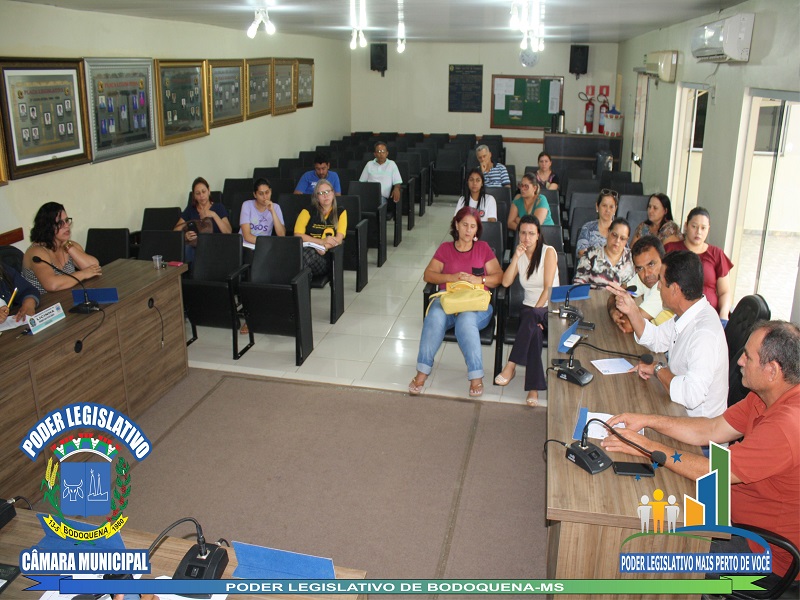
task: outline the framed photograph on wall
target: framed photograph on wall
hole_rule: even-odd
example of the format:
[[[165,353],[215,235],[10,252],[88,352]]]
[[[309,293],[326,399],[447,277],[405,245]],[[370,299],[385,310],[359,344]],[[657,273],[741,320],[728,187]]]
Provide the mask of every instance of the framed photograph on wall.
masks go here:
[[[16,179],[90,162],[86,114],[83,62],[78,60],[42,61],[17,59],[0,63],[5,141],[9,178]]]
[[[297,106],[296,89],[295,84],[296,80],[295,75],[297,67],[297,61],[294,59],[279,59],[275,58],[274,63],[272,115],[280,115],[296,111]]]
[[[207,100],[207,60],[168,61],[164,60],[155,60],[156,76],[156,94],[158,110],[159,142],[163,146],[204,136],[209,134],[209,114]]]
[[[2,120],[0,120],[0,185],[4,185],[8,183],[8,175],[6,159],[5,154],[5,140],[4,131],[2,123]]]
[[[260,59],[250,59],[246,60],[246,77],[248,84],[247,111],[247,118],[250,119],[271,114],[272,110],[273,58],[262,58]]]
[[[243,121],[245,117],[245,111],[243,99],[242,84],[244,77],[244,60],[210,60],[209,65],[210,80],[209,85],[209,97],[208,102],[211,113],[211,127],[216,127]]]
[[[146,58],[85,58],[87,99],[91,136],[93,162],[98,162],[149,150],[156,148],[156,128],[154,103],[153,60]],[[63,109],[66,113],[70,107],[66,102]]]
[[[297,108],[309,107],[313,106],[314,92],[314,59],[298,59],[297,62]]]

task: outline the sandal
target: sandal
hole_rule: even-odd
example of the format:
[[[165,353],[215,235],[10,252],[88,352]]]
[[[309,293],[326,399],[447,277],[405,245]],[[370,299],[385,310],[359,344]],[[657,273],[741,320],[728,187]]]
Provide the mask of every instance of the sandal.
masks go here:
[[[249,330],[247,325],[245,322],[240,329],[239,333],[242,335],[244,335],[249,334]]]
[[[497,375],[494,380],[494,383],[499,386],[506,386],[514,379],[516,372],[514,371],[510,378],[505,378],[502,373]]]
[[[536,407],[539,405],[538,400],[538,396],[536,397],[531,397],[529,394],[526,398],[526,405],[530,407]]]
[[[409,395],[414,396],[420,396],[424,388],[424,380],[422,383],[418,383],[417,379],[418,378],[414,377],[409,384],[408,389]]]
[[[484,389],[483,383],[482,381],[476,384],[470,384],[469,393],[470,397],[478,397],[482,396]]]

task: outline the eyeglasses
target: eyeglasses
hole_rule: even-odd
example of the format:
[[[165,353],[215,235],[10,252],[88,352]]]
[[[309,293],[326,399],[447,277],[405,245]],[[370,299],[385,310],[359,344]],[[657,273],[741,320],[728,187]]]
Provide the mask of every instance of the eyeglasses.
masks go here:
[[[612,231],[609,235],[620,241],[625,242],[627,242],[629,238],[627,235],[623,235],[616,232]]]
[[[378,154],[386,154],[389,152],[386,150],[376,150],[375,153]]]
[[[73,218],[68,218],[59,220],[55,223],[58,229],[60,229],[68,225],[71,225],[73,221]]]
[[[538,186],[530,184],[520,184],[519,187],[521,189],[526,189],[537,188]]]
[[[332,194],[334,194],[335,193],[331,190],[325,190],[323,191],[317,192],[317,196],[323,197],[327,197]]]
[[[652,270],[656,267],[657,263],[654,259],[650,261],[646,265],[640,266],[635,266],[635,273],[640,273],[643,269]]]
[[[600,194],[603,196],[611,196],[615,198],[615,199],[618,198],[618,192],[614,190],[604,188],[604,189],[600,190]]]

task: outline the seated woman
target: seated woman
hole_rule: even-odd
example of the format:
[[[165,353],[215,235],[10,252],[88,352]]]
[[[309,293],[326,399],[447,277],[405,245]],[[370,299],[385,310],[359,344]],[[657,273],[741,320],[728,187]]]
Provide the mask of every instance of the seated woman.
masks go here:
[[[710,228],[710,216],[708,211],[701,207],[696,207],[689,212],[686,222],[683,241],[665,244],[665,252],[688,249],[698,255],[703,266],[704,282],[703,293],[710,304],[718,313],[721,319],[727,320],[731,309],[733,292],[730,285],[729,274],[733,264],[721,248],[706,243]]]
[[[559,190],[559,179],[557,174],[551,170],[552,164],[552,157],[546,152],[541,152],[538,156],[538,169],[535,175],[537,182],[543,188],[551,190]]]
[[[425,270],[423,278],[425,282],[438,285],[440,290],[445,290],[447,282],[465,281],[492,289],[501,283],[502,269],[490,246],[485,242],[479,240],[482,230],[480,216],[475,209],[464,207],[452,218],[450,232],[453,242],[444,242],[439,247]],[[483,370],[480,332],[490,321],[493,310],[491,304],[485,312],[472,311],[449,315],[442,309],[439,298],[435,298],[429,307],[428,313],[424,320],[417,362],[417,373],[409,385],[409,395],[419,395],[422,391],[426,380],[432,370],[434,359],[448,329],[453,328],[468,369],[467,377],[470,381],[469,395],[473,397],[481,396],[483,392]]]
[[[334,188],[327,179],[320,179],[315,186],[312,198],[312,210],[303,209],[300,213],[294,227],[294,235],[302,238],[303,242],[311,242],[321,247],[303,247],[303,265],[309,267],[313,275],[321,275],[328,272],[328,262],[325,255],[327,251],[343,243],[347,228],[347,214],[345,210],[338,210]]]
[[[651,195],[648,203],[647,210],[648,218],[637,227],[634,233],[631,243],[631,247],[642,237],[646,235],[654,235],[660,239],[663,244],[679,241],[682,241],[683,237],[680,231],[680,227],[673,220],[670,198],[665,194],[659,193]]]
[[[268,179],[260,178],[254,182],[254,200],[248,200],[242,204],[240,215],[240,231],[244,241],[250,244],[255,244],[258,236],[270,236],[274,233],[278,236],[285,236],[286,231],[280,206],[271,200],[272,189]]]
[[[529,215],[535,216],[541,225],[554,225],[548,200],[545,196],[540,194],[540,185],[537,181],[535,175],[531,173],[526,173],[522,178],[519,187],[520,191],[520,195],[513,200],[509,212],[507,224],[509,230],[516,231],[519,223],[522,216]]]
[[[538,219],[531,215],[524,215],[519,222],[519,243],[509,265],[504,274],[502,283],[506,287],[510,287],[517,276],[524,291],[523,305],[520,311],[520,323],[508,362],[495,379],[496,385],[505,386],[514,378],[517,363],[526,367],[525,378],[526,402],[528,406],[536,406],[538,402],[538,391],[547,389],[542,360],[542,347],[548,319],[548,302],[551,288],[558,285],[559,279],[556,249],[544,243]]]
[[[573,284],[587,284],[606,285],[612,281],[624,285],[634,277],[634,268],[630,248],[626,246],[630,233],[630,226],[624,218],[618,218],[610,223],[608,238],[605,245],[591,247],[581,258],[577,266]]]
[[[497,208],[496,201],[494,197],[485,193],[485,181],[483,171],[479,168],[474,168],[469,171],[465,180],[464,193],[458,201],[455,213],[465,206],[466,198],[469,197],[469,206],[477,210],[480,216],[481,221],[486,222],[493,222],[497,221]]]
[[[232,227],[229,221],[227,210],[223,204],[211,202],[210,187],[207,181],[201,177],[197,177],[192,183],[192,205],[183,211],[173,230],[184,232],[185,248],[185,262],[189,263],[193,262],[198,232],[202,230],[218,233],[232,233]]]
[[[590,247],[601,246],[605,245],[610,225],[614,219],[618,205],[618,195],[616,191],[604,189],[599,193],[596,203],[596,210],[598,214],[598,219],[586,223],[581,227],[576,244],[576,252],[578,257],[583,256]]]
[[[84,251],[82,247],[71,239],[71,230],[72,218],[68,217],[63,205],[53,202],[49,202],[41,206],[35,217],[30,236],[32,244],[24,254],[22,276],[42,294],[52,291],[69,289],[81,282],[99,275],[102,271],[98,260]],[[38,257],[42,262],[34,262],[33,257]]]
[[[15,305],[18,307],[15,317],[17,323],[24,321],[25,317],[33,315],[40,299],[40,295],[34,286],[30,283],[15,269],[7,265],[0,263],[0,324],[4,323],[10,315]]]

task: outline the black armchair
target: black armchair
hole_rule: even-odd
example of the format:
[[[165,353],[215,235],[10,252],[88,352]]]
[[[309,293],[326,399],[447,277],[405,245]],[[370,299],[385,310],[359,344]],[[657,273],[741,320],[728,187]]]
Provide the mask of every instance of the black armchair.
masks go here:
[[[130,244],[129,255],[132,257],[137,257],[139,252],[139,246],[141,239],[141,232],[145,230],[159,230],[168,231],[173,229],[181,217],[181,209],[178,207],[158,207],[154,208],[144,208],[143,215],[142,225],[139,231],[132,232],[130,236]]]
[[[785,598],[798,598],[797,584],[795,580],[800,572],[800,553],[795,545],[791,541],[776,533],[762,529],[752,525],[737,523],[731,523],[735,527],[745,529],[761,536],[771,545],[776,546],[789,553],[792,559],[788,571],[771,588],[760,591],[749,591],[734,590],[729,597],[745,600],[778,599]]]
[[[437,196],[442,194],[457,195],[461,193],[463,186],[465,170],[465,162],[461,157],[461,152],[457,149],[441,149],[437,155],[435,168],[433,174],[433,185],[434,191]]]
[[[351,181],[348,190],[348,195],[358,195],[361,200],[362,215],[368,220],[368,247],[378,248],[377,266],[381,267],[385,262],[387,257],[387,234],[386,230],[387,212],[387,206],[382,203],[380,184],[375,182],[369,182]]]
[[[292,336],[296,338],[296,365],[300,366],[313,350],[312,322],[310,292],[310,271],[302,266],[302,239],[295,237],[259,236],[256,241],[249,281],[240,283],[239,293],[249,332]]]
[[[344,244],[344,270],[356,270],[356,292],[360,292],[368,283],[368,222],[362,215],[360,199],[358,196],[343,195],[337,198],[338,205],[347,212],[348,224],[347,235]]]
[[[141,241],[138,258],[141,260],[151,260],[152,256],[157,255],[161,255],[164,262],[176,261],[179,262],[184,262],[184,233],[181,231],[173,231],[145,230],[141,232]]]
[[[407,230],[412,230],[415,224],[414,198],[416,193],[417,183],[417,178],[411,175],[408,161],[398,160],[395,161],[401,176],[403,182],[401,185],[401,199],[397,207],[397,212],[402,212],[403,215],[407,215]],[[399,245],[396,238],[394,246]]]
[[[192,329],[192,338],[186,343],[189,345],[198,339],[197,332],[197,325],[226,328],[230,328],[232,335],[233,359],[237,360],[254,345],[253,329],[249,334],[249,344],[240,351],[238,347],[239,321],[237,298],[241,276],[251,265],[242,265],[242,244],[240,235],[209,233],[198,236],[195,258],[191,278],[182,280],[184,308]]]
[[[771,312],[764,298],[757,294],[752,294],[741,299],[730,316],[725,332],[729,355],[729,385],[727,402],[729,407],[743,399],[751,391],[743,385],[741,371],[738,367],[738,361],[744,350],[745,345],[757,321],[770,319]]]
[[[87,233],[86,252],[98,259],[100,266],[108,264],[120,258],[130,258],[130,234],[128,228],[90,228]]]

